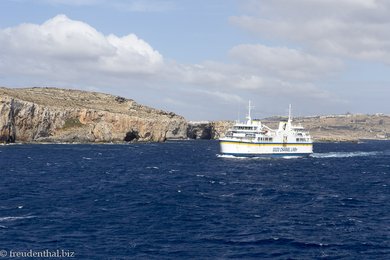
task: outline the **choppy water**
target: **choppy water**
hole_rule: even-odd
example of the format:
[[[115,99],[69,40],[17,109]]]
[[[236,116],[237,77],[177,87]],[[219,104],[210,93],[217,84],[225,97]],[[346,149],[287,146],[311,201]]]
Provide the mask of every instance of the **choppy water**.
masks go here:
[[[251,159],[226,157],[218,155],[218,143],[213,141],[187,141],[156,144],[105,145],[16,145],[0,147],[0,250],[26,251],[65,250],[74,252],[77,259],[223,259],[227,258],[240,259],[390,259],[390,178],[390,142],[380,142],[325,144],[314,144],[315,154],[308,158]]]

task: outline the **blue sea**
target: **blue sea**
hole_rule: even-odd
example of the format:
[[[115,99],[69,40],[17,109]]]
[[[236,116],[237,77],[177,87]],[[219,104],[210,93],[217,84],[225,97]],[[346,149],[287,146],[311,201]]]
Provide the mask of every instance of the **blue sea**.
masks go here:
[[[370,141],[359,143],[318,143],[314,145],[315,154],[306,158],[238,158],[220,155],[217,141],[174,141],[165,143],[86,145],[35,144],[0,146],[0,255],[7,257],[20,253],[60,254],[78,259],[390,259],[390,141]]]

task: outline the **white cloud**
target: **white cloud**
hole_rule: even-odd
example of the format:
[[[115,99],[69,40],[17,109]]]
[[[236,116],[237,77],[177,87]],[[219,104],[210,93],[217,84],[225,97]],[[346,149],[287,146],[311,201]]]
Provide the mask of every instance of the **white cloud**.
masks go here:
[[[246,63],[239,64],[239,62],[246,58],[244,54],[240,56],[237,54],[233,55],[237,62],[233,64],[226,64],[218,62],[205,62],[201,64],[193,65],[171,64],[170,68],[165,75],[172,82],[179,82],[194,87],[193,93],[208,93],[213,96],[219,96],[222,100],[241,101],[245,100],[239,97],[258,95],[263,98],[280,96],[289,97],[312,98],[322,100],[336,99],[329,92],[320,89],[312,82],[309,76],[305,76],[301,79],[292,79],[294,73],[288,64],[288,57],[286,57],[285,68],[278,66],[266,68],[266,60],[263,67],[257,66],[256,62],[262,63],[262,60],[256,60]],[[296,64],[294,70],[298,71],[308,65]],[[316,73],[326,73],[326,68],[317,68]],[[238,49],[233,48],[230,54]],[[275,48],[276,53],[279,48]],[[305,72],[299,72],[303,75]],[[273,63],[276,65],[278,61]],[[316,68],[311,69],[316,70]]]
[[[314,1],[304,0],[289,1],[285,0],[266,0],[262,1],[247,1],[247,8],[251,10],[252,15],[231,17],[232,23],[255,33],[264,38],[284,40],[300,44],[312,52],[323,53],[357,59],[379,61],[390,65],[390,30],[390,2],[383,0],[318,0]]]
[[[231,94],[221,91],[216,90],[212,91],[203,89],[197,89],[194,91],[193,92],[197,94],[202,94],[210,98],[211,97],[215,98],[231,104],[238,103],[246,103],[247,101],[242,98],[239,94]]]
[[[75,73],[82,73],[83,70],[93,70],[103,73],[112,73],[116,74],[125,73],[131,74],[138,73],[153,73],[161,67],[163,63],[163,57],[147,43],[133,34],[122,37],[118,37],[114,35],[105,36],[87,24],[69,19],[64,15],[59,15],[41,24],[43,25],[27,24],[23,24],[19,26],[5,29],[0,31],[0,56],[3,61],[2,73],[12,70],[17,73],[21,73],[20,68],[24,68],[23,73],[37,73],[41,74],[58,73],[62,74],[67,71]]]
[[[259,44],[243,44],[234,47],[230,51],[230,56],[247,66],[259,71],[271,73],[276,76],[292,80],[312,80],[324,77],[335,71],[339,71],[342,67],[341,61],[332,58],[315,56],[304,52],[300,50],[284,47],[271,47]]]
[[[207,61],[200,64],[177,64],[179,63],[172,64],[167,72],[166,77],[169,77],[173,81],[179,81],[188,84],[208,86],[210,88],[230,90],[252,90],[261,89],[263,86],[263,81],[261,75],[254,75],[246,71],[242,66],[235,64],[226,64],[219,62]]]
[[[130,71],[138,73],[153,73],[160,69],[163,64],[163,57],[146,42],[138,38],[136,35],[132,34],[122,37],[118,37],[112,34],[107,37],[107,40],[111,46],[114,46],[116,51],[114,56],[102,56],[100,60],[103,68],[107,67],[108,68],[115,72],[123,72],[125,73]]]

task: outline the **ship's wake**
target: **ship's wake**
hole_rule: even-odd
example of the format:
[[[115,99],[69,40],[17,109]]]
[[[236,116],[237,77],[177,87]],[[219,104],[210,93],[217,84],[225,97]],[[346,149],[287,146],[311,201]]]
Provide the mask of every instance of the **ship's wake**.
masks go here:
[[[227,155],[223,154],[216,154],[216,156],[220,158],[235,159],[243,159],[241,160],[248,159],[260,159],[264,160],[275,159],[291,159],[314,158],[341,158],[364,157],[373,156],[386,155],[390,155],[390,151],[371,151],[367,152],[361,151],[356,151],[354,152],[338,152],[318,153],[314,153],[309,155],[308,157],[304,156],[284,155],[286,156],[253,156],[249,157],[245,156]]]
[[[216,156],[220,158],[233,159],[239,159],[243,160],[254,159],[271,159],[268,157],[260,157],[250,156],[252,157],[244,156],[229,155],[223,154],[216,154]]]
[[[320,153],[314,153],[310,155],[310,157],[317,158],[344,158],[357,157],[376,156],[384,153],[377,151],[366,152],[360,151],[356,151],[354,152],[338,152]]]

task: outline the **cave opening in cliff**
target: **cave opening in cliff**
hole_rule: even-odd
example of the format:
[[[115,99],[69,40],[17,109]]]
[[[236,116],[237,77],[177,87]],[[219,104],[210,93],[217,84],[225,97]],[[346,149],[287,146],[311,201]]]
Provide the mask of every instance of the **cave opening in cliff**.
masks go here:
[[[138,132],[133,130],[128,132],[127,132],[125,137],[124,140],[124,141],[129,142],[133,141],[134,139],[137,140],[138,140],[139,136]]]

